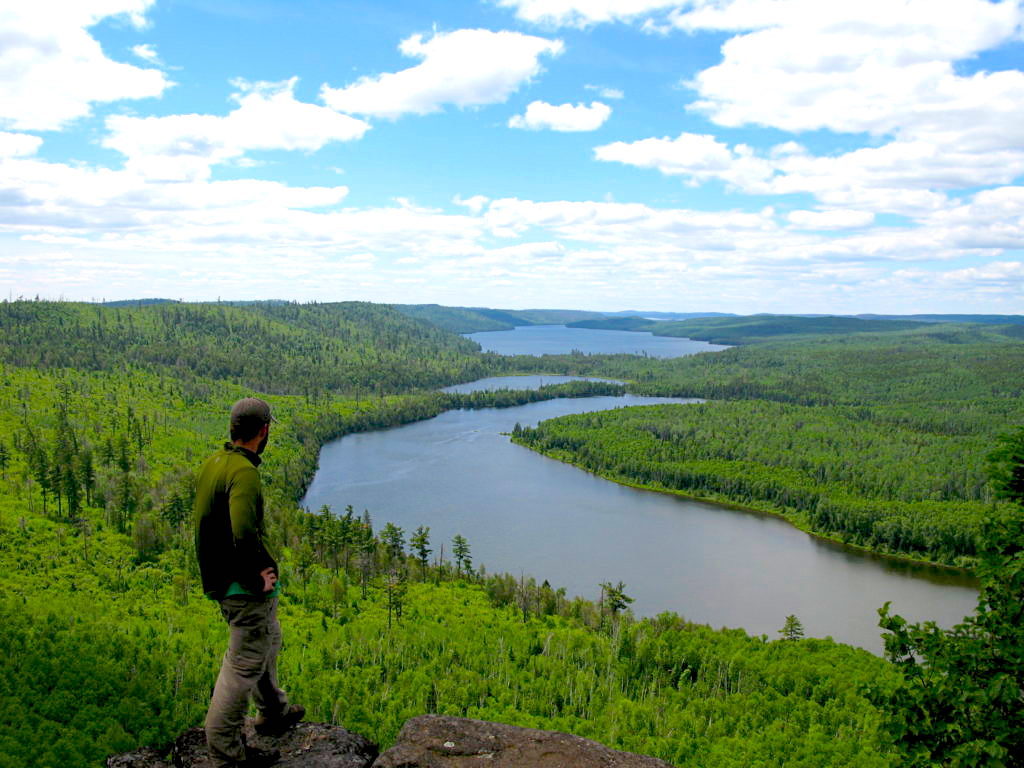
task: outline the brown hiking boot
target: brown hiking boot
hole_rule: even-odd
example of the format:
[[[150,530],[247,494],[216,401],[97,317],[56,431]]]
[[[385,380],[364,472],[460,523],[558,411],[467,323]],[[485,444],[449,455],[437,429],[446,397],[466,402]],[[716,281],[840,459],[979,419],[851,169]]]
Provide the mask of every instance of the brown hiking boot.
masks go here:
[[[283,735],[286,731],[298,724],[305,717],[305,708],[300,705],[292,704],[286,712],[278,717],[269,719],[262,719],[258,718],[254,726],[256,733],[261,736],[275,737]]]

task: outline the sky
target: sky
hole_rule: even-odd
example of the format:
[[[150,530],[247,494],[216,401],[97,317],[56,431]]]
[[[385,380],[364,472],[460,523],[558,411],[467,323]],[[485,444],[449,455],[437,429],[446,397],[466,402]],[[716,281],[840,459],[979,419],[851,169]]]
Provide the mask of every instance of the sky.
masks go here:
[[[518,308],[805,313],[1024,313],[1024,0],[180,0],[0,0],[0,286],[3,298],[34,297],[100,301],[131,298],[345,300]]]

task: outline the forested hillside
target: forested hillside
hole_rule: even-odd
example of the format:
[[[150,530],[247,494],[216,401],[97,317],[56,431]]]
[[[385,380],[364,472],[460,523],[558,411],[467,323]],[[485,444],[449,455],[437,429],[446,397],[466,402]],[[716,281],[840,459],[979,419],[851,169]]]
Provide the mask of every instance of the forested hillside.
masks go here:
[[[945,325],[888,334],[824,337],[753,345],[669,360],[587,356],[548,356],[534,363],[548,370],[632,379],[629,390],[643,394],[706,398],[720,402],[699,408],[655,410],[643,416],[603,414],[553,421],[521,438],[529,444],[614,479],[780,512],[802,527],[872,549],[960,565],[971,564],[979,523],[991,501],[983,466],[983,454],[1001,432],[1024,423],[1024,344],[1002,334],[998,328]]]
[[[923,328],[924,323],[901,319],[870,319],[834,316],[814,317],[770,315],[752,315],[754,316],[703,317],[673,321],[654,321],[638,317],[621,317],[590,319],[569,323],[569,327],[649,332],[657,336],[682,337],[728,345],[748,344],[785,337],[810,337],[826,335],[844,335],[864,333],[889,333]]]
[[[100,765],[106,754],[144,744],[159,744],[202,719],[223,647],[225,631],[214,606],[200,596],[189,521],[195,468],[224,439],[229,405],[265,381],[277,417],[263,472],[271,546],[280,554],[284,576],[282,679],[314,719],[339,723],[388,745],[404,718],[429,711],[570,731],[619,748],[651,754],[682,766],[887,766],[899,764],[903,684],[900,670],[863,651],[820,640],[758,638],[689,624],[675,616],[632,621],[621,585],[594,585],[595,604],[529,578],[487,574],[472,560],[471,542],[431,542],[428,519],[415,531],[403,531],[358,510],[305,512],[297,507],[324,441],[343,434],[428,417],[446,408],[505,405],[545,397],[621,392],[617,385],[579,382],[538,392],[449,394],[413,390],[427,381],[451,381],[501,369],[604,373],[635,380],[635,389],[775,400],[719,403],[679,420],[673,411],[624,411],[607,448],[615,451],[622,432],[648,457],[671,459],[675,446],[703,434],[707,462],[745,466],[733,476],[745,482],[818,470],[857,501],[870,495],[975,494],[986,504],[988,492],[971,461],[944,478],[964,451],[983,451],[984,436],[1019,417],[1021,345],[975,332],[742,349],[672,361],[573,355],[538,360],[480,355],[469,343],[384,308],[361,305],[159,305],[117,308],[21,302],[0,307],[0,565],[6,580],[0,600],[0,680],[0,767]],[[920,472],[889,434],[903,435],[934,466]],[[336,366],[340,371],[327,387],[314,377]],[[455,561],[437,562],[442,545]],[[892,714],[871,702],[896,702]],[[798,456],[819,463],[799,468]]]
[[[460,334],[512,329],[519,326],[568,323],[578,320],[603,317],[600,313],[571,310],[509,310],[482,308],[452,307],[430,304],[424,305],[393,305],[396,310],[411,317],[429,322],[445,330]]]
[[[880,716],[861,693],[862,683],[882,679],[892,691],[898,680],[881,659],[828,641],[774,641],[687,624],[673,617],[633,623],[617,601],[595,606],[528,578],[480,575],[467,545],[451,547],[459,561],[434,564],[442,542],[430,542],[428,520],[418,532],[375,526],[368,514],[309,515],[295,507],[323,440],[347,431],[423,418],[450,406],[500,403],[503,393],[448,396],[438,393],[354,399],[338,396],[268,395],[278,416],[263,471],[272,546],[281,555],[286,588],[281,611],[287,639],[281,675],[314,719],[337,722],[388,745],[406,717],[432,711],[570,731],[622,748],[658,755],[680,765],[890,765],[893,751]],[[201,720],[223,648],[224,628],[214,606],[200,596],[189,521],[194,472],[202,458],[224,439],[226,410],[250,388],[190,372],[182,378],[125,365],[121,370],[32,369],[4,363],[0,373],[0,567],[6,575],[0,611],[4,695],[0,711],[0,766],[100,765],[107,754],[142,744],[159,744]],[[574,383],[565,393],[578,395],[585,383]]]
[[[385,306],[354,302],[330,304],[255,303],[243,306],[175,303],[124,307],[56,302],[0,302],[0,359],[8,364],[41,369],[70,368],[93,371],[118,371],[129,365],[170,375],[177,379],[201,378],[237,381],[261,392],[315,394],[333,390],[352,394],[402,391],[419,387],[435,387],[485,376],[489,368],[477,345],[426,323],[413,320]]]
[[[744,401],[685,406],[672,405],[639,407],[557,418],[514,434],[517,442],[621,482],[783,513],[800,527],[878,551],[909,555],[955,565],[972,565],[980,524],[994,502],[982,461],[990,443],[984,434],[944,435],[880,418],[868,408],[799,406],[760,401]]]

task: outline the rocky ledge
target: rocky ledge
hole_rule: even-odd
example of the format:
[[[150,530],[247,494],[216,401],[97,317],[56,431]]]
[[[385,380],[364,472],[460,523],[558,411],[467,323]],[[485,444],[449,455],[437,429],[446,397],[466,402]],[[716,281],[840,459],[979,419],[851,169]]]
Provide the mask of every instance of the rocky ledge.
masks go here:
[[[592,741],[563,733],[524,728],[448,716],[425,715],[406,721],[395,745],[378,756],[378,748],[363,737],[336,726],[304,722],[283,737],[272,740],[255,736],[250,722],[246,726],[247,742],[262,749],[275,748],[281,752],[280,768],[464,768],[484,766],[492,768],[671,768],[669,764],[654,758],[614,750]],[[192,729],[184,734],[172,745],[162,750],[149,748],[112,757],[107,760],[107,768],[210,768],[202,729]]]

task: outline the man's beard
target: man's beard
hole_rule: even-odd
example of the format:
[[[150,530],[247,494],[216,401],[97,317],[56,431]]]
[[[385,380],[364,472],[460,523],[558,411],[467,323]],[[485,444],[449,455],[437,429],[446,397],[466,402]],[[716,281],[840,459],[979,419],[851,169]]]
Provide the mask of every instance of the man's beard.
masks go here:
[[[269,438],[269,434],[264,437],[258,445],[255,452],[258,455],[262,454],[268,442]]]

